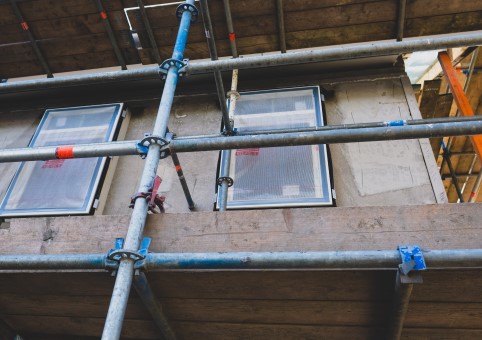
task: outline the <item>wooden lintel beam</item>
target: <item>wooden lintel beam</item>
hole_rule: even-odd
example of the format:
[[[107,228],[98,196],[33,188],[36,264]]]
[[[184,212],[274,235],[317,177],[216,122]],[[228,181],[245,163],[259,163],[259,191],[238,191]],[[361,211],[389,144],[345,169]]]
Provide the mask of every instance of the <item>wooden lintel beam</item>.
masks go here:
[[[474,112],[467,98],[462,85],[460,83],[457,76],[457,73],[454,68],[450,57],[446,51],[443,51],[438,53],[438,59],[441,65],[443,71],[446,77],[458,109],[463,116],[474,116]],[[476,136],[470,136],[471,141],[474,147],[474,149],[479,158],[479,161],[482,161],[482,138],[481,134]]]

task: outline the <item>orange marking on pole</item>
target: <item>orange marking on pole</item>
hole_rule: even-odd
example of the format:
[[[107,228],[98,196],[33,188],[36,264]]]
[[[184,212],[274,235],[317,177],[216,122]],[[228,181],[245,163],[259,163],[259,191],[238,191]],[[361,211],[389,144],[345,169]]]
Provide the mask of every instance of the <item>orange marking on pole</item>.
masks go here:
[[[177,172],[181,171],[182,169],[180,165],[176,165],[175,168]]]
[[[23,21],[22,23],[21,21],[21,25],[22,29],[26,31],[29,30],[29,26],[28,26],[27,22]]]
[[[443,51],[438,53],[438,58],[444,73],[446,77],[453,96],[457,106],[459,110],[463,116],[474,116],[474,112],[458,79],[457,74],[452,64],[450,57],[446,51]],[[471,141],[478,156],[480,162],[482,162],[482,135],[477,135],[475,136],[470,136]]]
[[[100,15],[101,19],[106,20],[107,18],[107,13],[105,11],[101,11],[103,12],[100,12]]]
[[[56,153],[55,151],[56,158],[61,159],[67,159],[74,158],[73,151],[73,146],[60,146],[56,148]]]
[[[237,38],[236,37],[235,33],[229,33],[229,40],[233,41]]]

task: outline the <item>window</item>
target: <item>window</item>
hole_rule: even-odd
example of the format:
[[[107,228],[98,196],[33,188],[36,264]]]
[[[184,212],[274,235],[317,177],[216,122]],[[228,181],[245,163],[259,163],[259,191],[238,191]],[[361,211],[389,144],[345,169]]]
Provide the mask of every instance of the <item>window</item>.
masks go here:
[[[87,214],[91,211],[96,192],[106,163],[106,157],[96,158],[62,159],[28,162],[22,162],[12,181],[0,206],[0,216],[51,215],[80,214]],[[34,147],[81,144],[112,141],[120,118],[123,105],[119,104],[102,105],[47,110],[44,115],[28,147]]]
[[[279,147],[231,150],[229,177],[233,178],[235,184],[228,189],[228,209],[264,207],[314,206],[333,205],[326,147],[325,145]],[[263,130],[290,129],[316,127],[323,125],[323,119],[319,87],[296,88],[240,93],[240,97],[237,102],[234,117],[234,126],[241,132],[253,132]]]

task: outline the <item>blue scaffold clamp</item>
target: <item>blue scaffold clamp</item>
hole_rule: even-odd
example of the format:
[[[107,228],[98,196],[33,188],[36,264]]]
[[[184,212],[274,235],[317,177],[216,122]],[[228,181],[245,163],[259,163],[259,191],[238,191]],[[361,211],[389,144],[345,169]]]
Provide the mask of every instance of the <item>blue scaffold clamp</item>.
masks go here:
[[[422,249],[416,245],[412,245],[408,246],[398,246],[398,250],[402,259],[402,263],[398,265],[398,268],[402,279],[402,283],[421,283],[421,276],[418,276],[418,278],[412,277],[410,280],[408,274],[411,272],[416,272],[427,269],[423,255]]]
[[[159,74],[162,80],[166,79],[170,68],[175,67],[179,76],[180,77],[184,77],[186,74],[186,67],[187,67],[189,63],[189,59],[178,60],[173,58],[171,58],[163,61],[159,66]]]

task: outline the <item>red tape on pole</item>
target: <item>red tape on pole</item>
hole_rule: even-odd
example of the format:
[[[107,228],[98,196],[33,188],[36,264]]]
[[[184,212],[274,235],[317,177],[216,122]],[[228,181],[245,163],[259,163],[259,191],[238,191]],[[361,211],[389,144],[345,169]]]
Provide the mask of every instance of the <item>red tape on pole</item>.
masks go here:
[[[107,13],[105,11],[101,11],[103,12],[100,12],[100,15],[101,19],[106,20],[107,18]]]
[[[235,33],[229,33],[229,40],[233,41],[237,38],[236,37]]]
[[[26,31],[29,30],[29,26],[28,26],[27,22],[23,21],[22,23],[21,21],[21,25],[22,29]]]
[[[56,150],[55,154],[57,159],[67,159],[74,158],[73,150],[73,146],[60,146],[56,148]]]

